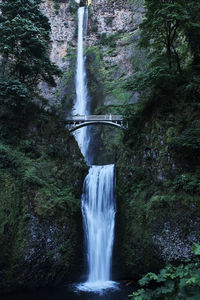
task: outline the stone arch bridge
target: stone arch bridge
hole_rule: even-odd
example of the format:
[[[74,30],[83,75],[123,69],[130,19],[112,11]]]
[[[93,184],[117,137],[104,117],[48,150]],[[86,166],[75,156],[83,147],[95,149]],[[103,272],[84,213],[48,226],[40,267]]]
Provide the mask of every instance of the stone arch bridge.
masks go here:
[[[65,122],[70,132],[72,132],[83,127],[93,125],[99,124],[104,125],[109,125],[123,129],[127,129],[128,125],[127,124],[123,119],[123,116],[121,115],[116,115],[108,114],[106,115],[82,115],[67,117]]]

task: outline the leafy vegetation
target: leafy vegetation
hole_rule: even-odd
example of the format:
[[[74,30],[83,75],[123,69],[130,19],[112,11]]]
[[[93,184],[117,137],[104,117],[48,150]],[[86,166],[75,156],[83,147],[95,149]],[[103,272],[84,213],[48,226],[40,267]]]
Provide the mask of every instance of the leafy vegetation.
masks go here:
[[[41,80],[43,80],[55,86],[53,75],[58,75],[59,73],[58,69],[50,60],[48,56],[50,39],[49,35],[50,31],[50,25],[47,17],[43,15],[39,8],[40,1],[10,0],[12,1],[2,1],[0,5],[1,12],[0,41],[0,51],[2,58],[1,72],[3,77],[6,76],[7,78],[14,77],[33,91],[33,87]]]
[[[179,159],[184,160],[190,160],[190,162],[195,161],[195,163],[197,162],[199,157],[200,157],[200,129],[198,128],[189,128],[184,131],[183,131],[181,135],[173,138],[172,139],[170,143],[171,149],[175,152]],[[182,152],[182,156],[180,158],[180,152]]]
[[[199,127],[200,123],[199,106],[200,95],[198,85],[200,81],[199,64],[199,41],[200,23],[198,18],[192,17],[193,13],[199,17],[200,7],[198,1],[155,1],[145,0],[146,15],[140,27],[141,34],[135,56],[139,58],[144,57],[145,63],[137,65],[133,64],[135,75],[124,80],[124,88],[134,93],[139,92],[137,103],[126,105],[125,113],[129,125],[123,140],[125,144],[118,149],[117,172],[117,190],[119,206],[118,211],[120,246],[119,254],[125,266],[121,266],[124,273],[135,278],[140,277],[147,272],[155,272],[164,267],[166,261],[176,263],[170,267],[170,275],[176,272],[176,266],[184,261],[184,256],[178,249],[192,247],[188,232],[193,232],[198,242],[199,240],[198,212],[199,208]],[[157,299],[179,299],[175,290],[172,291],[174,298],[161,296]],[[191,39],[189,32],[193,32],[196,27],[196,35]],[[191,257],[193,253],[189,249],[186,257]],[[138,293],[138,300],[144,294]],[[193,265],[189,268],[192,272]],[[170,282],[170,288],[174,289]],[[177,282],[182,279],[177,278]],[[163,289],[167,288],[167,283]],[[150,299],[147,295],[145,299]]]
[[[116,46],[116,39],[118,38],[117,35],[106,35],[106,33],[102,33],[100,37],[99,43],[102,45],[104,45],[108,46],[112,48],[115,48]]]
[[[72,268],[76,250],[76,243],[78,236],[75,220],[80,213],[80,198],[83,180],[87,171],[87,168],[74,139],[66,129],[63,116],[57,107],[49,104],[40,94],[39,83],[44,82],[52,86],[56,86],[55,77],[61,75],[60,70],[50,60],[50,25],[48,19],[40,10],[40,0],[16,0],[6,1],[2,0],[0,4],[1,13],[0,18],[0,246],[1,250],[0,261],[0,288],[2,292],[11,286],[18,287],[38,286],[46,284],[50,281],[60,279],[64,276],[64,270]],[[29,256],[30,246],[35,250],[49,229],[54,235],[55,248],[51,246],[45,247],[40,245],[37,256]],[[50,267],[54,264],[55,256],[62,251],[62,267],[57,265],[52,272]],[[42,271],[38,273],[38,269],[45,268],[45,279]],[[33,242],[32,237],[35,229],[37,236]],[[41,260],[41,248],[46,261]],[[52,224],[57,229],[55,233],[51,228]],[[67,238],[61,240],[61,233]],[[41,237],[40,232],[41,227],[43,232]],[[30,260],[32,265],[30,273]],[[27,267],[29,272],[26,276]]]
[[[191,16],[200,14],[200,7],[198,1],[182,1],[181,3],[177,1],[151,1],[145,0],[146,15],[140,27],[141,29],[141,37],[139,41],[140,48],[145,49],[147,60],[146,67],[142,66],[136,73],[135,77],[130,78],[124,83],[124,87],[128,90],[132,90],[139,93],[139,101],[134,105],[127,107],[127,117],[129,124],[129,128],[126,138],[128,144],[134,147],[138,146],[138,142],[143,142],[142,134],[145,121],[151,123],[151,118],[157,118],[161,126],[164,125],[169,135],[167,140],[168,148],[172,153],[171,154],[176,160],[189,165],[189,161],[194,166],[198,160],[199,154],[199,115],[198,111],[199,93],[198,84],[200,80],[198,53],[199,45],[198,35],[200,34],[200,27],[199,19]],[[162,124],[162,118],[168,120],[168,124]],[[193,32],[196,27],[196,35],[191,39]],[[182,119],[180,113],[184,114]],[[179,155],[181,150],[182,156]],[[194,43],[196,46],[194,51]]]
[[[169,299],[175,300],[176,299],[181,299],[185,300],[194,299],[198,299],[200,292],[200,263],[198,259],[192,261],[186,262],[177,266],[168,265],[161,270],[159,274],[151,273],[147,274],[139,280],[140,288],[130,296],[133,300],[158,299],[166,300]],[[195,243],[193,250],[196,255],[200,255],[200,245]]]
[[[146,16],[140,27],[141,29],[141,37],[139,41],[139,46],[146,50],[148,61],[145,70],[141,70],[137,77],[132,79],[129,83],[129,88],[132,84],[132,88],[140,92],[150,107],[163,106],[170,102],[172,106],[181,96],[181,100],[187,93],[187,98],[199,97],[197,83],[199,80],[198,56],[199,42],[198,38],[199,30],[199,22],[198,18],[192,18],[194,13],[197,17],[200,13],[200,9],[198,1],[182,1],[181,3],[177,1],[145,1]],[[191,39],[189,32],[194,32],[196,27],[196,35]],[[194,46],[195,42],[196,45],[194,52]]]
[[[12,143],[18,143],[18,139],[25,133],[30,123],[39,112],[39,107],[47,106],[47,102],[44,98],[40,96],[38,83],[44,81],[51,85],[55,86],[55,80],[54,76],[60,75],[60,71],[55,64],[51,63],[49,56],[50,48],[50,25],[47,17],[40,11],[39,7],[40,1],[36,0],[32,1],[19,0],[3,1],[0,4],[1,15],[0,18],[0,51],[1,57],[0,66],[0,118],[1,138]]]
[[[62,228],[63,224],[69,223],[68,229],[68,237],[62,241],[63,249],[63,268],[71,268],[76,251],[76,244],[77,236],[75,219],[80,217],[80,199],[82,188],[82,183],[87,171],[84,160],[80,158],[80,153],[72,136],[69,135],[57,116],[46,112],[44,116],[39,115],[39,119],[32,125],[35,131],[28,134],[19,140],[18,146],[5,144],[5,141],[0,143],[0,235],[0,245],[1,249],[0,262],[0,276],[5,279],[2,283],[4,288],[12,282],[17,280],[17,284],[24,286],[45,284],[48,280],[48,276],[45,281],[37,282],[37,278],[32,276],[31,283],[24,281],[24,270],[26,266],[23,267],[20,277],[16,275],[20,259],[24,260],[24,256],[27,250],[27,244],[31,237],[28,231],[32,223],[32,218],[36,219],[42,227],[46,222]],[[46,262],[51,261],[51,257],[46,257]],[[51,276],[61,276],[59,272]],[[57,241],[58,247],[62,245]],[[60,251],[56,248],[54,253]],[[36,261],[33,268],[37,267]]]

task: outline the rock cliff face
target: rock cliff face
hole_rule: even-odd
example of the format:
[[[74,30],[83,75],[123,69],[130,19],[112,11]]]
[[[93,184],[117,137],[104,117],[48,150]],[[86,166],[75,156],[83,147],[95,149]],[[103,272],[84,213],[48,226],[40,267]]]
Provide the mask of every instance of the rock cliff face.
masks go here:
[[[62,70],[66,65],[64,59],[67,53],[68,46],[75,44],[75,36],[76,25],[75,18],[74,14],[78,6],[69,0],[65,0],[57,2],[57,4],[52,0],[45,0],[41,5],[41,9],[48,18],[51,25],[51,39],[52,43],[51,56],[52,61],[55,62]]]
[[[125,78],[133,74],[132,62],[134,42],[138,35],[138,27],[141,22],[144,11],[141,7],[136,4],[135,5],[131,5],[130,1],[111,1],[105,0],[106,1],[93,0],[91,7],[91,16],[89,22],[89,27],[88,46],[97,46],[99,43],[103,48],[103,60],[109,70],[114,65],[118,66],[119,70],[119,74],[117,76],[120,78]],[[108,51],[109,47],[109,37],[113,37],[116,43],[115,50],[113,53]],[[102,34],[104,37],[108,37],[107,41],[103,42],[103,46],[101,43]]]
[[[41,9],[45,15],[49,18],[49,20],[51,27],[51,49],[50,56],[53,62],[57,64],[62,71],[66,70],[69,71],[69,65],[66,60],[66,56],[70,47],[74,47],[76,44],[75,34],[77,26],[76,17],[75,15],[78,7],[74,0],[67,0],[59,1],[55,2],[54,0],[47,0],[41,3]],[[55,95],[57,89],[53,88],[49,88],[45,83],[41,83],[41,90],[43,95],[48,99],[54,103],[56,102],[60,102],[60,98]],[[61,85],[60,80],[57,79],[58,89],[60,89]]]
[[[130,61],[131,57],[131,48],[133,48],[133,35],[138,35],[138,26],[141,22],[144,11],[142,7],[141,1],[135,1],[136,3],[132,6],[129,0],[122,1],[118,0],[114,1],[104,0],[93,0],[90,7],[89,24],[88,28],[89,32],[87,39],[87,46],[95,46],[99,44],[99,38],[102,34],[111,35],[120,33],[124,35],[124,40],[119,39],[117,45],[117,49],[122,51],[116,51],[116,56],[111,59],[118,64],[122,63],[122,64],[125,69],[125,75],[128,76],[132,74],[132,70]],[[41,5],[42,10],[48,17],[51,25],[52,31],[51,37],[52,43],[51,58],[58,66],[62,68],[66,67],[66,63],[64,60],[68,50],[72,46],[76,46],[76,38],[77,20],[76,16],[78,7],[74,2],[74,0],[63,0],[56,3],[52,0],[46,0]]]
[[[87,52],[87,65],[89,80],[89,89],[92,102],[96,101],[96,93],[101,88],[101,94],[97,102],[101,104],[106,104],[126,102],[130,100],[133,96],[130,92],[126,94],[125,99],[121,99],[119,94],[119,84],[114,81],[118,80],[122,81],[133,74],[132,62],[133,56],[135,56],[133,48],[137,41],[138,37],[138,26],[143,16],[144,12],[141,1],[136,1],[133,5],[129,0],[123,1],[93,0],[89,9],[88,33],[86,42]],[[49,18],[51,24],[52,32],[51,38],[52,42],[51,58],[64,72],[63,78],[59,82],[57,92],[53,89],[49,90],[43,85],[42,89],[44,94],[53,101],[58,100],[64,104],[71,104],[67,107],[72,107],[72,102],[71,95],[72,91],[69,87],[74,86],[75,66],[75,60],[77,41],[77,14],[78,4],[73,0],[66,0],[55,2],[51,0],[46,0],[40,7]],[[93,110],[96,105],[93,103]],[[105,84],[105,76],[107,82]],[[123,89],[120,89],[121,94]]]

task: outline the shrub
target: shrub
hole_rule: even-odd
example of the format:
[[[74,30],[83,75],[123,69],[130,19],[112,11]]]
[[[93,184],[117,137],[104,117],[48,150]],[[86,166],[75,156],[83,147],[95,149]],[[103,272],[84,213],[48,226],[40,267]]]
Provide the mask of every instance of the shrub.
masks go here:
[[[180,136],[174,137],[170,143],[170,147],[174,153],[176,157],[180,160],[190,160],[192,164],[199,160],[200,155],[200,129],[198,128],[189,128],[184,131]],[[180,153],[182,154],[180,157]]]
[[[151,300],[149,299],[171,300],[182,299],[180,300],[198,299],[200,294],[200,263],[198,259],[195,259],[193,262],[189,261],[176,267],[177,266],[168,265],[161,270],[159,274],[151,273],[146,274],[143,278],[139,280],[139,283],[142,288],[139,289],[135,292],[128,296],[135,300]],[[200,245],[195,243],[193,250],[194,254],[200,255]]]

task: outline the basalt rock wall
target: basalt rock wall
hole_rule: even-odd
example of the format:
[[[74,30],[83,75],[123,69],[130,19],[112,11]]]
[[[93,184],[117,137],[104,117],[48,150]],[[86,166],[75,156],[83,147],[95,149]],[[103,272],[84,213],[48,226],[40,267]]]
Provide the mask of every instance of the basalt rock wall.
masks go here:
[[[121,86],[122,81],[130,76],[134,73],[132,65],[134,56],[137,56],[135,63],[140,55],[134,48],[137,42],[139,35],[138,27],[144,15],[144,10],[142,6],[142,1],[124,1],[92,0],[89,9],[89,14],[87,38],[85,42],[86,50],[89,93],[91,98],[93,112],[99,105],[115,104],[119,104],[130,101],[134,101],[137,96],[131,93],[131,91],[125,92]],[[42,3],[41,8],[48,17],[51,24],[52,32],[51,37],[52,41],[51,56],[52,60],[63,70],[63,78],[58,80],[58,89],[49,89],[43,83],[42,88],[43,94],[53,102],[61,102],[68,114],[71,109],[75,97],[74,88],[74,83],[76,59],[77,37],[77,13],[78,5],[74,0],[58,1],[47,0]]]

